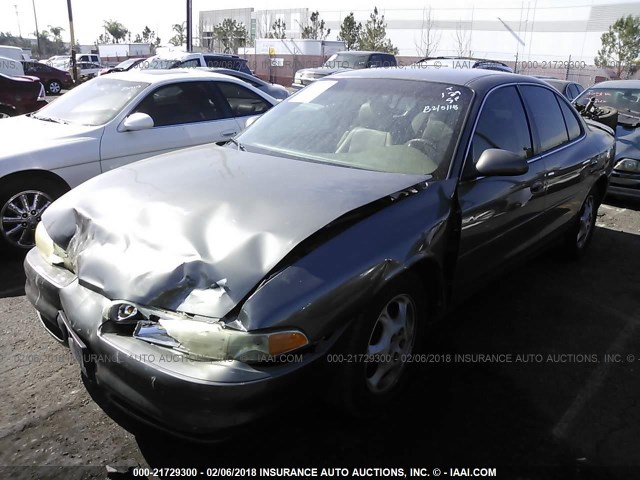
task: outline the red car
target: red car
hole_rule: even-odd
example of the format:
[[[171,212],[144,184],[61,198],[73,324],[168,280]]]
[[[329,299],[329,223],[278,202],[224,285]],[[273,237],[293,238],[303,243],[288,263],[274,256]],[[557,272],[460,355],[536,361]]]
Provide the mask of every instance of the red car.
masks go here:
[[[39,78],[42,83],[45,87],[48,93],[56,95],[61,93],[61,89],[67,89],[73,87],[73,81],[72,77],[68,71],[62,70],[48,65],[44,63],[33,61],[22,61],[25,74]]]
[[[8,76],[0,73],[0,118],[4,118],[29,113],[38,110],[47,104],[43,85],[37,78],[21,76]]]

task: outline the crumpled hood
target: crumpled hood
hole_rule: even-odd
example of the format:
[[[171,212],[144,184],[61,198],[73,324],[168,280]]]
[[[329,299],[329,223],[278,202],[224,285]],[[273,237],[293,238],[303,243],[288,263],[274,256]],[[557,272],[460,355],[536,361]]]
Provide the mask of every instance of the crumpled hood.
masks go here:
[[[75,259],[79,280],[113,300],[120,299],[188,313],[221,318],[242,300],[286,254],[302,241],[337,218],[359,207],[426,180],[428,176],[381,173],[262,155],[209,145],[205,145],[167,154],[119,168],[88,181],[56,201],[45,213],[43,221],[49,235]]]
[[[0,126],[0,137],[4,140],[2,149],[0,153],[0,160],[4,158],[12,158],[18,155],[29,154],[38,150],[50,149],[58,144],[66,144],[88,140],[95,141],[95,137],[103,127],[63,124],[39,120],[23,115],[1,120]],[[25,140],[25,135],[28,135],[28,140]]]
[[[640,159],[640,127],[634,128],[618,124],[616,130],[616,160],[623,158]]]

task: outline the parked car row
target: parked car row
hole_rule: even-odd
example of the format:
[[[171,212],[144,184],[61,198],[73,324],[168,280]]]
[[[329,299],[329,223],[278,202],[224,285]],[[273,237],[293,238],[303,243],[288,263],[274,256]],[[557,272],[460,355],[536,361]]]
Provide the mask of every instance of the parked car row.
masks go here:
[[[563,95],[541,79],[484,69],[399,69],[367,68],[320,78],[280,103],[258,89],[230,76],[195,70],[124,72],[101,76],[77,88],[31,116],[15,119],[10,129],[38,128],[39,145],[20,146],[0,160],[0,178],[13,180],[2,184],[3,236],[16,246],[37,245],[25,256],[26,292],[47,331],[73,352],[85,381],[132,418],[184,436],[199,437],[231,431],[283,405],[307,378],[357,416],[383,411],[409,378],[411,361],[431,327],[450,308],[497,272],[539,250],[558,243],[567,258],[583,256],[593,236],[598,208],[606,193],[615,158],[615,133],[602,123],[580,116]],[[584,116],[596,118],[607,109],[589,104]],[[176,150],[177,142],[192,141],[195,146]]]

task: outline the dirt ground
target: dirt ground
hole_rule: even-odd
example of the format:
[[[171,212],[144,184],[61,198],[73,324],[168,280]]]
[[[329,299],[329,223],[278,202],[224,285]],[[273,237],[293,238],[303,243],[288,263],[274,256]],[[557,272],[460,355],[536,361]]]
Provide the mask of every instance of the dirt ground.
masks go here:
[[[21,260],[2,261],[0,279],[0,478],[107,478],[107,465],[124,471],[133,466],[210,468],[217,467],[404,467],[442,468],[497,467],[497,478],[640,478],[640,381],[640,204],[620,202],[602,206],[591,250],[581,262],[569,263],[548,252],[499,279],[451,314],[443,331],[430,341],[432,351],[453,359],[422,364],[406,392],[384,416],[364,421],[353,420],[303,394],[291,400],[294,409],[275,416],[239,437],[214,445],[193,444],[123,423],[133,434],[103,412],[83,387],[79,370],[68,350],[55,342],[42,328],[24,294]],[[511,356],[511,361],[482,361],[477,354]],[[108,478],[131,478],[124,474],[111,473]]]

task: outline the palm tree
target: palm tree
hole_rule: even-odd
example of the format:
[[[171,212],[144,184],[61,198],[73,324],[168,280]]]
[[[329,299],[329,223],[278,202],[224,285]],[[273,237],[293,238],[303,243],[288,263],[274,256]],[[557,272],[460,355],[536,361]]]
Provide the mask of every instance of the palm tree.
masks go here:
[[[114,20],[106,20],[103,25],[106,31],[112,38],[114,43],[119,43],[120,40],[124,40],[129,31],[119,22]]]

